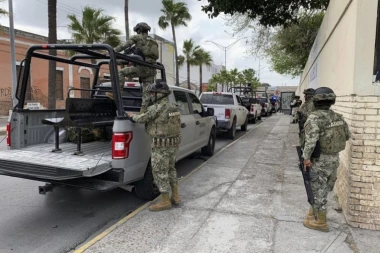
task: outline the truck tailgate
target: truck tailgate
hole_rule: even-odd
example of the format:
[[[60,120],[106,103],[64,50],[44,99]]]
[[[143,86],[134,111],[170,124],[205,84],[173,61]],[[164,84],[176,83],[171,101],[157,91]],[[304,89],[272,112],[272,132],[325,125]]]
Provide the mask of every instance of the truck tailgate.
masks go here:
[[[209,108],[214,108],[214,116],[216,116],[218,121],[224,121],[225,119],[225,109],[228,108],[226,105],[220,105],[206,104],[205,106]]]
[[[73,155],[76,145],[72,143],[64,143],[59,146],[64,151],[61,153],[54,153],[50,152],[52,148],[52,144],[46,144],[34,145],[30,148],[0,151],[0,174],[4,174],[23,175],[43,179],[64,180],[83,177],[89,177],[101,174],[111,169],[111,163],[109,143],[102,143],[97,142],[81,144],[86,155],[80,156]]]

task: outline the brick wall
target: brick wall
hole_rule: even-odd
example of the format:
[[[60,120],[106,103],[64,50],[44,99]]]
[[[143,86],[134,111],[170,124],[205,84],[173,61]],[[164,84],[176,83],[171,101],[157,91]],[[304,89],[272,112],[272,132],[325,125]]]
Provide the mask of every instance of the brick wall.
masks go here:
[[[340,166],[338,172],[338,179],[335,188],[337,194],[344,213],[348,223],[353,226],[373,230],[380,230],[380,112],[380,104],[379,97],[373,96],[346,96],[342,97],[338,97],[336,103],[333,107],[333,110],[343,115],[350,127],[352,136],[349,142],[347,142],[346,149],[340,153]]]

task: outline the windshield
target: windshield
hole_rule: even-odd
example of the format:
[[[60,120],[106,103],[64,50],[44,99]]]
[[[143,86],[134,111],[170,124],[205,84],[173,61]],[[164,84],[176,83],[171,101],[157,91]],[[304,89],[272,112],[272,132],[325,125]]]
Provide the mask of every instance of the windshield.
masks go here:
[[[206,104],[218,104],[229,105],[233,105],[234,103],[233,96],[228,94],[202,94],[201,98],[200,99],[201,103]]]

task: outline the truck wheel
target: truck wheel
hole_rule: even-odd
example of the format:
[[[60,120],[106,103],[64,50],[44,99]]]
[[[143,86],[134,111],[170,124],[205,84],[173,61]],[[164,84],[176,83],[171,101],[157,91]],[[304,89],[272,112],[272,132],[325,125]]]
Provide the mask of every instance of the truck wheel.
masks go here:
[[[145,200],[152,200],[156,198],[159,194],[159,191],[157,187],[154,182],[152,171],[151,163],[149,160],[148,165],[143,179],[135,183],[135,192],[137,196],[138,197]]]
[[[202,155],[208,156],[212,156],[214,154],[215,146],[216,132],[214,127],[213,127],[210,134],[209,138],[208,145],[202,148],[201,151]]]
[[[236,131],[236,118],[234,118],[231,128],[227,131],[227,135],[229,139],[235,139]]]
[[[260,116],[257,117],[258,120],[261,120],[261,114],[260,112]]]
[[[256,124],[257,118],[257,113],[256,113],[252,121],[253,124]]]
[[[247,117],[244,124],[241,126],[241,130],[243,131],[247,131],[248,119],[248,117]]]

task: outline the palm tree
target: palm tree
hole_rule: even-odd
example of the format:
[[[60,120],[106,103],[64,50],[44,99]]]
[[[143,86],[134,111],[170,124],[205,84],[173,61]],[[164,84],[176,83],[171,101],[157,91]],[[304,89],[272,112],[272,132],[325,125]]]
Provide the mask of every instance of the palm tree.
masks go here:
[[[190,66],[198,65],[197,64],[196,56],[197,54],[199,49],[200,51],[200,46],[195,46],[195,44],[193,40],[191,39],[189,40],[185,40],[183,44],[183,48],[182,50],[183,56],[179,57],[178,65],[182,66],[185,61],[187,65],[187,77],[188,89],[191,89],[190,82]]]
[[[72,14],[68,15],[68,18],[71,22],[68,27],[69,31],[70,31],[75,42],[79,44],[82,43],[87,44],[102,43],[112,45],[110,46],[115,47],[120,44],[120,40],[118,36],[122,33],[120,30],[112,28],[112,23],[115,19],[114,17],[105,15],[103,14],[103,10],[86,6],[82,12],[82,19],[80,22],[76,16],[77,15]],[[93,63],[97,61],[93,61]]]
[[[199,84],[200,82],[199,92],[199,96],[202,92],[202,82],[203,84],[202,77],[203,73],[202,71],[202,67],[203,65],[210,66],[213,60],[212,59],[210,52],[204,50],[204,49],[201,48],[195,52],[195,60],[197,65],[199,65],[199,75],[200,79]]]
[[[124,8],[125,20],[125,24],[126,38],[128,41],[129,35],[129,0],[125,0]]]
[[[160,11],[164,14],[158,19],[158,25],[164,30],[170,26],[172,30],[173,38],[175,48],[175,52],[176,72],[176,86],[179,86],[179,75],[178,54],[177,43],[176,39],[175,28],[181,26],[187,26],[187,22],[191,20],[192,17],[190,13],[186,3],[182,2],[174,2],[174,0],[162,0],[163,7]]]
[[[0,8],[0,17],[5,16],[7,16],[9,13],[4,9]],[[0,2],[3,2],[5,0],[0,0]]]
[[[57,0],[51,0],[53,1],[48,1],[48,43],[51,44],[56,44],[57,42]],[[49,60],[48,81],[48,109],[55,109],[56,107],[56,61]],[[49,50],[49,54],[54,56],[58,55],[56,50]]]

